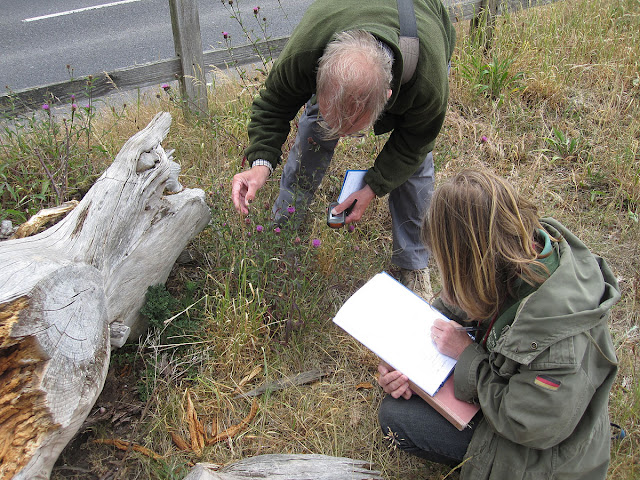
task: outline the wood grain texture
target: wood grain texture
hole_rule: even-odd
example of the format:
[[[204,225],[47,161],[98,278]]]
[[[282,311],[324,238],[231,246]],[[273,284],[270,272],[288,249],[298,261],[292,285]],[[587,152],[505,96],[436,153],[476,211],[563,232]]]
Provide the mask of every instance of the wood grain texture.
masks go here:
[[[120,343],[127,339],[127,331],[136,336],[147,330],[140,313],[148,287],[165,282],[176,259],[188,242],[208,224],[211,215],[203,190],[181,188],[177,178],[178,166],[161,146],[172,122],[169,113],[160,113],[143,129],[126,142],[114,161],[75,208],[54,226],[36,235],[0,242],[0,396],[0,479],[47,479],[59,454],[80,427],[104,386],[111,350],[110,331],[118,331]],[[166,190],[182,190],[172,195]]]
[[[219,469],[202,464],[196,465],[184,480],[245,480],[249,479],[272,480],[279,480],[283,479],[292,480],[343,480],[348,479],[371,480],[382,480],[383,478],[378,471],[373,470],[369,462],[356,460],[348,458],[311,454],[269,454],[247,458]]]
[[[198,9],[196,0],[169,0],[175,52],[181,63],[180,82],[182,97],[185,101],[186,110],[190,111],[193,107],[196,111],[208,112],[205,71],[203,60],[203,52]]]

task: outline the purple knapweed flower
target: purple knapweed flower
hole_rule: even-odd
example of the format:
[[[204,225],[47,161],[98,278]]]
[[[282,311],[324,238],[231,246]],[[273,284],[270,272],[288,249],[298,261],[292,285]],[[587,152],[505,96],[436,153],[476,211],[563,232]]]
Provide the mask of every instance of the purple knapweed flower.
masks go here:
[[[165,83],[161,85],[161,87],[164,91],[168,91],[170,89],[170,85],[166,83]]]
[[[71,110],[74,111],[76,111],[78,107],[77,104],[73,103],[71,106]]]
[[[253,8],[253,12],[256,17],[259,12],[260,8],[261,7],[257,6]]]
[[[258,232],[262,232],[263,230],[263,226],[261,225],[257,225],[256,230]]]
[[[224,39],[228,39],[230,35],[229,36],[228,32],[224,31],[222,33]]]
[[[291,206],[290,205],[287,209],[287,211],[289,214],[293,214],[296,210],[295,207]]]
[[[45,104],[42,105],[42,109],[46,111],[47,111],[51,108],[50,107],[49,105],[45,103]]]
[[[321,244],[321,240],[317,238],[316,238],[312,240],[312,245],[314,248],[318,248]]]
[[[299,236],[297,236],[293,241],[294,244],[297,245],[301,243],[301,240]]]
[[[245,224],[249,225],[251,223],[251,219],[248,217],[247,217],[244,219],[245,223]]]
[[[278,234],[282,231],[281,230],[280,227],[276,227],[274,230],[275,233]]]
[[[481,142],[484,143],[488,142],[488,138],[487,137],[483,135],[481,138]]]
[[[350,224],[348,228],[349,233],[350,232],[354,232],[355,230],[355,226],[352,224]]]

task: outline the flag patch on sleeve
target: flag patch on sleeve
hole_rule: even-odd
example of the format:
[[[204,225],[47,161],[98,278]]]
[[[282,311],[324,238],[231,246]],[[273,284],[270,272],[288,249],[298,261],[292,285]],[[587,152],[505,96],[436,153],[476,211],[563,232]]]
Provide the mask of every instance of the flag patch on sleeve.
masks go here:
[[[561,386],[561,382],[548,376],[542,375],[538,375],[535,379],[535,384],[543,388],[553,391],[557,390]]]

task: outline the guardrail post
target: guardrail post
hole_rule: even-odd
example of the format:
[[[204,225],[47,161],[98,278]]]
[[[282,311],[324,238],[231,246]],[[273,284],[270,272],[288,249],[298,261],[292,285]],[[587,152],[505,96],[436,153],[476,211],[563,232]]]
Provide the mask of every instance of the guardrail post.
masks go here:
[[[197,0],[169,0],[175,51],[181,62],[182,72],[179,79],[181,92],[186,113],[194,111],[208,112],[208,105],[205,72],[203,60],[203,50],[197,4]]]
[[[471,19],[470,26],[471,34],[475,36],[477,42],[487,51],[491,48],[493,33],[495,26],[495,18],[497,14],[499,0],[482,0],[478,14]]]

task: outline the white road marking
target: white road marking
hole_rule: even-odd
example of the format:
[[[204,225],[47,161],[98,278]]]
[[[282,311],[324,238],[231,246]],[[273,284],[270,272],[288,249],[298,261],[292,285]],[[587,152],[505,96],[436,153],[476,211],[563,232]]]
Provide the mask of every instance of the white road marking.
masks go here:
[[[93,10],[125,4],[139,2],[143,0],[122,0],[120,1],[112,2],[110,3],[92,6],[51,14],[35,17],[24,19],[21,21],[24,23],[32,22],[62,16]]]

